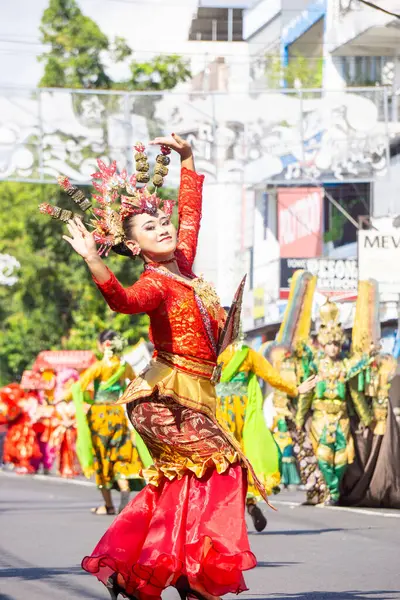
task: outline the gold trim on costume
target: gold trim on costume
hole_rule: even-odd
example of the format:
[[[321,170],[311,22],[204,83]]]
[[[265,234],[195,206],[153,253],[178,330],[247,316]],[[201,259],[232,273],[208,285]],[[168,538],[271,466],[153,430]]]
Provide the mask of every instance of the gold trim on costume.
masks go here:
[[[212,456],[202,463],[193,461],[187,458],[180,461],[177,455],[175,464],[170,456],[166,457],[164,462],[162,456],[157,460],[157,464],[150,467],[142,471],[144,477],[147,483],[153,485],[158,486],[164,475],[168,480],[173,480],[174,478],[181,479],[185,474],[189,470],[193,472],[197,478],[203,477],[209,467],[214,467],[219,474],[223,473],[233,464],[240,461],[239,455],[233,451],[228,454],[219,453]]]
[[[208,378],[193,375],[181,370],[176,367],[172,367],[165,362],[156,358],[152,360],[148,368],[138,377],[133,380],[128,386],[126,390],[117,403],[120,404],[125,404],[148,398],[157,390],[160,395],[170,398],[182,405],[187,407],[204,413],[214,418],[216,411],[216,395],[215,388]]]
[[[208,379],[212,377],[216,364],[211,362],[169,353],[163,351],[159,351],[155,359],[165,363],[170,366],[177,368],[196,376],[204,377]]]

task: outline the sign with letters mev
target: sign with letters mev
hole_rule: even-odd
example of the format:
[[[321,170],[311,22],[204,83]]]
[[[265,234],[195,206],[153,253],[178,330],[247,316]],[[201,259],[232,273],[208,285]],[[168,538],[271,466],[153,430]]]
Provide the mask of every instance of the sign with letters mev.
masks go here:
[[[389,293],[400,294],[400,232],[397,228],[389,231],[379,231],[375,229],[369,230],[360,230],[358,233],[358,254],[359,276],[359,280],[375,279],[379,284],[379,289],[381,293]]]

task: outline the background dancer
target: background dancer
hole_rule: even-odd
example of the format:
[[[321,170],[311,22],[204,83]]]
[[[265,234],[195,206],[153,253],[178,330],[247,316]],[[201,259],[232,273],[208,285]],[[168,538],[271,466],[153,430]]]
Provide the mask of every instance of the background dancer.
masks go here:
[[[218,400],[217,415],[220,421],[234,436],[241,445],[245,454],[253,466],[258,477],[269,494],[279,490],[280,476],[280,452],[272,434],[265,423],[263,412],[263,397],[258,378],[262,379],[274,388],[278,389],[291,397],[295,397],[300,393],[305,393],[313,387],[314,383],[311,379],[297,386],[282,378],[279,373],[262,355],[243,343],[243,336],[230,346],[220,355],[219,359],[224,365],[221,378],[221,382],[217,387]],[[257,490],[250,484],[246,504],[247,510],[251,516],[256,530],[260,532],[266,527],[267,521],[260,508],[257,504]]]
[[[91,510],[94,515],[116,515],[110,490],[116,485],[121,493],[119,512],[125,507],[129,500],[130,491],[129,480],[138,478],[142,465],[134,461],[134,448],[132,443],[126,415],[123,407],[116,404],[126,386],[126,382],[135,376],[129,364],[122,361],[120,355],[125,346],[125,342],[115,331],[105,330],[99,335],[98,344],[99,351],[103,354],[103,358],[92,365],[82,374],[78,382],[71,387],[71,395],[75,404],[78,434],[77,445],[77,454],[85,475],[89,476],[94,472],[96,482],[105,504]],[[94,388],[92,398],[87,392],[92,384]]]

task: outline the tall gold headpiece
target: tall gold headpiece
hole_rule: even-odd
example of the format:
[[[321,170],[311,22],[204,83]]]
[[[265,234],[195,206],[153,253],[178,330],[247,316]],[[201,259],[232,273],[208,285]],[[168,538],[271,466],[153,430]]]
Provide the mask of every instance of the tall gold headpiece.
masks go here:
[[[330,343],[338,343],[343,344],[345,336],[340,322],[339,321],[339,309],[337,305],[329,299],[327,300],[320,310],[320,318],[321,322],[318,334],[318,341],[322,347]]]

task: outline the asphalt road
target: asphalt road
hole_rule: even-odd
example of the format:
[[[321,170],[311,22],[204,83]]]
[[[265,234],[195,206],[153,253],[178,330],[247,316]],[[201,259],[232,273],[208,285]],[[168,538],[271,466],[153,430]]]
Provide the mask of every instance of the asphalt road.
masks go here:
[[[257,568],[247,574],[246,580],[250,589],[242,598],[258,600],[400,600],[400,511],[357,510],[298,506],[301,496],[282,493],[273,499],[279,512],[268,511],[269,526],[263,534],[256,534],[249,523],[251,544],[259,562]],[[79,485],[54,479],[20,477],[0,472],[0,600],[42,600],[107,599],[108,594],[95,578],[84,573],[79,566],[82,556],[90,552],[113,517],[95,517],[89,513],[90,507],[99,504],[98,492],[91,484]],[[167,590],[164,596],[167,600],[178,598],[174,590]]]

